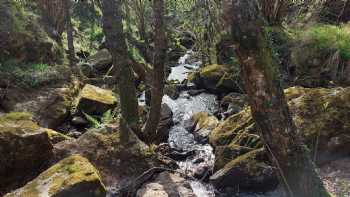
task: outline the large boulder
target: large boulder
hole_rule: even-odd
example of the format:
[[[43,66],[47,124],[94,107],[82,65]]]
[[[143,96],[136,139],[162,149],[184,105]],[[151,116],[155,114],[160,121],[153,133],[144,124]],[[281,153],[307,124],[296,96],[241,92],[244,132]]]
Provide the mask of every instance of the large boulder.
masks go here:
[[[73,155],[69,157],[64,159],[47,170],[39,175],[39,176],[32,181],[28,183],[23,187],[16,190],[4,196],[7,197],[30,197],[45,196],[49,197],[53,196],[58,197],[106,197],[106,190],[104,185],[101,180],[100,176],[98,172],[94,167],[87,159],[82,157],[78,155]]]
[[[279,184],[278,179],[274,172],[273,167],[264,161],[262,160],[266,160],[265,155],[263,149],[257,149],[238,157],[227,164],[221,169],[215,173],[210,177],[210,182],[214,184],[216,188],[226,190],[229,188],[231,190],[241,191],[258,192],[263,192],[268,191],[275,188]]]
[[[213,116],[206,112],[200,112],[195,114],[190,118],[190,119],[186,121],[186,130],[193,133],[195,137],[196,140],[203,143],[207,142],[210,132],[216,128],[219,123],[219,120],[214,116]]]
[[[199,69],[199,70],[194,72],[189,75],[189,80],[194,83],[200,88],[206,89],[211,92],[216,93],[239,92],[241,91],[240,85],[239,71],[237,66],[222,65],[215,64],[211,65],[208,65]]]
[[[179,196],[194,197],[196,196],[193,192],[189,183],[183,178],[176,174],[173,174],[168,172],[165,172],[161,173],[152,181],[143,185],[137,192],[136,197],[166,197]]]
[[[108,67],[112,65],[112,57],[108,49],[102,49],[95,54],[91,56],[87,59],[88,64],[89,64],[95,69],[99,71],[106,70],[107,70],[110,68]]]
[[[318,88],[312,89],[297,87],[293,87],[285,90],[286,95],[292,116],[300,134],[304,137],[306,144],[310,147],[313,152],[317,150],[317,160],[319,164],[349,154],[350,142],[345,136],[349,135],[350,127],[350,88],[336,88],[330,89]],[[241,112],[230,117],[216,128],[211,134],[209,138],[210,142],[216,149],[217,163],[217,169],[224,166],[234,158],[249,151],[249,149],[255,149],[261,147],[262,143],[257,130],[249,108],[247,107]]]
[[[79,88],[79,84],[74,82],[75,83],[64,84],[60,87],[45,87],[34,90],[28,91],[28,89],[14,88],[8,89],[0,102],[0,104],[6,112],[17,111],[22,111],[32,113],[34,118],[41,126],[54,129],[58,126],[63,123],[70,114],[72,104],[77,93]]]
[[[12,113],[6,114],[0,117],[0,178],[0,188],[4,188],[16,182],[21,185],[21,181],[34,174],[50,160],[53,155],[52,151],[53,147],[48,134],[46,130],[40,127],[32,121],[32,116],[27,113]]]
[[[121,140],[118,124],[115,125],[109,125],[108,127],[100,129],[95,129],[88,131],[76,140],[64,141],[55,145],[54,148],[55,157],[54,161],[58,161],[68,156],[75,154],[79,154],[88,159],[99,171],[102,179],[107,186],[123,185],[127,184],[145,171],[157,164],[153,150],[142,142],[132,133],[130,132],[129,141],[127,142]]]
[[[95,76],[100,72],[104,72],[104,73],[111,67],[112,63],[112,57],[108,49],[102,49],[95,54],[87,58],[87,61],[79,64],[79,67],[81,67],[81,69],[86,76],[91,77]]]
[[[90,115],[102,115],[107,111],[116,107],[117,103],[117,99],[112,91],[110,90],[103,89],[89,84],[86,84],[80,93],[77,108],[80,112],[82,112],[86,113]]]

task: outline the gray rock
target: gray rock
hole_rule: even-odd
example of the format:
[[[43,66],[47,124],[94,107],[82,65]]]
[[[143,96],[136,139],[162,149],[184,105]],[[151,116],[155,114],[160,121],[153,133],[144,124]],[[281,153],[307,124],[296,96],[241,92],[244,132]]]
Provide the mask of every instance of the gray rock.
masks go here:
[[[210,182],[216,186],[219,190],[234,189],[241,191],[254,192],[264,192],[272,190],[276,188],[278,184],[278,179],[274,172],[274,170],[271,166],[264,162],[259,160],[258,156],[259,157],[264,153],[262,149],[258,149],[245,154],[237,158],[226,164],[224,168],[218,171],[210,177]]]
[[[167,141],[169,137],[169,133],[170,129],[173,125],[174,124],[173,119],[173,113],[169,106],[166,104],[162,104],[161,114],[161,118],[159,123],[158,126],[157,132],[157,137],[154,143],[159,144]]]
[[[137,192],[136,197],[196,197],[196,196],[193,192],[189,183],[183,178],[175,174],[172,174],[168,172],[163,172],[158,175],[155,179],[155,180],[149,183],[144,184]]]

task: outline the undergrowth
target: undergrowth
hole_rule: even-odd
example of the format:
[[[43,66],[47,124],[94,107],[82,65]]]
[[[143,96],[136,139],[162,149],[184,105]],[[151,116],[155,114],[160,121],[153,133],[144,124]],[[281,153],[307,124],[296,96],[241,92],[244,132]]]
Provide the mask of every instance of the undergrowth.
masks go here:
[[[350,60],[350,25],[342,25],[338,26],[330,25],[317,25],[310,28],[305,31],[301,31],[297,33],[297,37],[303,42],[308,43],[312,47],[317,50],[332,50],[339,51],[341,57],[345,62]]]
[[[31,64],[19,63],[13,60],[8,60],[8,61],[0,63],[0,77],[8,81],[10,85],[35,88],[41,85],[53,83],[60,79],[64,77],[64,74],[56,69],[55,66],[51,66],[47,64],[35,63]]]

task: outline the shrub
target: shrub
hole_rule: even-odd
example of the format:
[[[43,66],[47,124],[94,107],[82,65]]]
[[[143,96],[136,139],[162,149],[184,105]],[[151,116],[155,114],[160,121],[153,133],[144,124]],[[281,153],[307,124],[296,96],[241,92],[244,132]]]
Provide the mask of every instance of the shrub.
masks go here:
[[[45,85],[47,84],[54,83],[66,77],[65,71],[59,69],[64,67],[54,66],[50,66],[47,64],[30,64],[18,63],[13,60],[9,60],[0,64],[0,76],[1,78],[9,81],[11,85],[17,86],[28,87],[37,87],[41,85]]]
[[[299,39],[303,42],[308,43],[312,47],[317,50],[332,50],[339,51],[341,58],[346,61],[350,60],[350,26],[348,25],[335,26],[331,25],[319,25],[312,27],[305,31],[299,33]]]

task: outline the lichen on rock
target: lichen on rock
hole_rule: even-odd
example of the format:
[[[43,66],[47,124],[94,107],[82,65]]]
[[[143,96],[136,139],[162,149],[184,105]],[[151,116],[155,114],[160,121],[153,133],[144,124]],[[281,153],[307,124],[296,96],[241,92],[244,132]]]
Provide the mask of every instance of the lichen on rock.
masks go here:
[[[82,112],[92,115],[101,115],[105,112],[116,107],[117,103],[117,99],[112,91],[104,89],[88,84],[87,83],[81,91],[78,99],[79,99],[77,107],[77,109],[81,111]]]
[[[87,159],[82,157],[78,155],[73,155],[69,157],[64,159],[48,169],[32,181],[27,184],[23,187],[16,190],[4,196],[7,197],[36,197],[40,196],[71,197],[106,197],[106,190],[104,185],[101,180],[99,173],[94,167]]]
[[[313,157],[320,163],[328,161],[349,153],[350,142],[344,136],[348,135],[350,130],[350,88],[334,88],[330,89],[322,88],[312,88],[292,87],[285,90],[286,96],[292,116],[297,127],[304,140],[313,153]],[[209,138],[210,143],[216,148],[217,167],[221,167],[235,157],[247,151],[241,149],[253,149],[261,147],[263,145],[258,133],[258,131],[251,115],[250,108],[247,107],[239,113],[231,116],[217,127],[211,134]]]
[[[53,147],[51,143],[47,132],[32,121],[32,117],[30,113],[16,112],[6,114],[0,117],[0,176],[2,177],[0,181],[0,186],[5,187],[17,180],[23,180],[28,174],[32,174],[49,161],[53,155],[52,149]]]
[[[189,75],[189,80],[197,85],[198,87],[203,88],[215,93],[225,93],[235,91],[240,92],[239,77],[239,71],[235,70],[238,68],[235,66],[212,64],[213,65],[208,65],[201,68],[199,70],[194,72]]]

